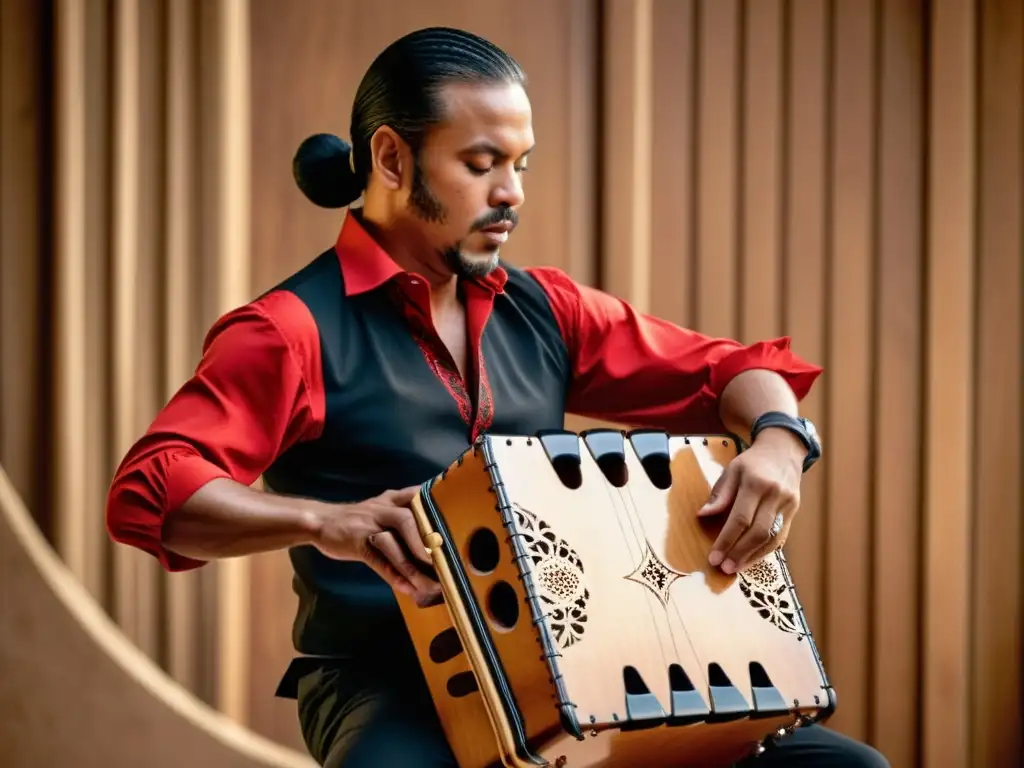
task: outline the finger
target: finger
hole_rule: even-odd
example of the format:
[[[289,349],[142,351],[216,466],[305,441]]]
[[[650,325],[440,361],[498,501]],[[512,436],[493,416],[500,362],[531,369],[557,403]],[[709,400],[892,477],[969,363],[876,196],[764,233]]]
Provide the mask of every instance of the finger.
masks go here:
[[[432,561],[412,514],[406,507],[383,507],[377,517],[377,521],[381,528],[388,528],[398,531],[405,545],[412,554],[424,564],[432,565]]]
[[[759,495],[747,486],[741,486],[738,492],[730,513],[709,555],[709,563],[714,567],[722,565],[726,555],[750,526],[753,520],[759,500]]]
[[[401,489],[386,492],[383,496],[389,502],[397,506],[408,507],[420,491],[420,486],[416,485]]]
[[[781,527],[774,536],[748,559],[748,563],[764,558],[774,551],[784,547],[788,537],[794,519],[799,509],[799,502],[798,498],[779,506],[783,517]]]
[[[771,529],[780,510],[778,493],[769,493],[761,498],[750,527],[742,534],[730,550],[725,552],[725,558],[722,564],[722,570],[726,573],[730,574],[743,569],[749,562],[753,554],[772,540]]]
[[[370,538],[370,544],[383,554],[392,566],[415,588],[417,597],[430,597],[440,592],[440,586],[438,582],[431,579],[420,571],[412,562],[394,534],[389,531],[373,534]]]
[[[734,499],[739,484],[741,473],[738,466],[727,465],[719,477],[711,491],[708,500],[698,513],[699,516],[707,516],[719,514],[729,509]]]
[[[400,574],[396,568],[387,560],[381,552],[371,545],[367,545],[362,558],[363,562],[374,571],[395,590],[414,598],[418,595],[416,588],[410,581]]]

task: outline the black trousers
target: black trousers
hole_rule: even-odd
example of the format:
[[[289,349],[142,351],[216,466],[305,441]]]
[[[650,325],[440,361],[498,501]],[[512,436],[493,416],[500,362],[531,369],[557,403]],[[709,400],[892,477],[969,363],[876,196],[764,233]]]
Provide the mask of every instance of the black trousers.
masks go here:
[[[307,747],[317,763],[328,768],[457,768],[420,673],[407,667],[404,674],[393,673],[393,680],[382,680],[378,670],[368,670],[366,663],[332,663],[330,667],[320,668],[304,676],[299,682],[298,701],[300,723]],[[874,749],[821,726],[810,726],[801,729],[749,764],[754,768],[888,768],[888,761]]]

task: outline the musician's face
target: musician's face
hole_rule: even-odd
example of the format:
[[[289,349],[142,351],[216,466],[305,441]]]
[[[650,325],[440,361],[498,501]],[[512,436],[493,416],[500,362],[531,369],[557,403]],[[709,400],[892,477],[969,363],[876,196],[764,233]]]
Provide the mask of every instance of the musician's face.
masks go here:
[[[521,85],[458,84],[446,86],[441,93],[446,118],[428,133],[415,161],[407,204],[424,245],[434,251],[442,267],[459,276],[483,276],[498,266],[499,252],[518,222],[518,212],[525,200],[522,178],[534,140],[530,102]]]

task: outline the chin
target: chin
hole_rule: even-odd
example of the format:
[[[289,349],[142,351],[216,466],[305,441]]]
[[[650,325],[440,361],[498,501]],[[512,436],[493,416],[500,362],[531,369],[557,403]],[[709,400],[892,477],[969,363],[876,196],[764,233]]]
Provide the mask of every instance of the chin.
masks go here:
[[[500,253],[500,249],[497,248],[483,252],[471,252],[461,251],[460,256],[461,266],[464,272],[479,277],[485,276],[495,270],[499,265]]]

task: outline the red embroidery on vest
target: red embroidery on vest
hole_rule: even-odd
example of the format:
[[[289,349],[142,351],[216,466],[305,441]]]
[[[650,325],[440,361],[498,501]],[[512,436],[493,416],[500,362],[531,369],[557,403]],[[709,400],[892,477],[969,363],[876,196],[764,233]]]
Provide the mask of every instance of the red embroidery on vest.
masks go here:
[[[494,411],[492,394],[485,365],[481,356],[479,368],[480,385],[478,389],[479,393],[478,401],[479,405],[477,418],[473,433],[474,440],[482,432],[490,428],[493,421]]]
[[[476,422],[474,426],[472,402],[464,380],[449,358],[440,341],[433,336],[415,304],[404,297],[396,285],[392,290],[392,298],[401,308],[414,338],[422,353],[429,367],[455,400],[461,416],[467,425],[473,425],[474,437],[479,430],[487,428],[493,420],[493,405],[489,383],[486,378],[486,374],[481,364],[480,407]]]
[[[425,335],[418,331],[414,333],[414,337],[430,368],[456,401],[461,416],[466,423],[470,424],[472,420],[472,407],[468,393],[460,375],[435,349]]]

